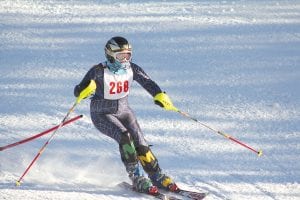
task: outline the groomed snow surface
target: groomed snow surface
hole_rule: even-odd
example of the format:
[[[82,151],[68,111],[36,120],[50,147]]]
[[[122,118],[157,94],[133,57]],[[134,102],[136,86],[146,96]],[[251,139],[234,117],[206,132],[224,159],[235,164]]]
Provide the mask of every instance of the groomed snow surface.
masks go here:
[[[73,89],[91,66],[104,60],[103,46],[111,36],[122,35],[133,44],[133,58],[169,95],[176,106],[209,126],[225,132],[258,150],[262,149],[265,154],[261,157],[245,148],[174,112],[167,112],[153,104],[152,97],[136,83],[133,87],[129,99],[147,139],[165,172],[174,178],[181,187],[206,191],[211,194],[205,199],[260,200],[278,199],[291,200],[300,199],[300,18],[300,2],[291,0],[279,1],[270,0],[202,1],[117,1],[75,0],[71,1],[37,0],[1,0],[0,6],[0,147],[9,144],[41,132],[59,123],[74,102]],[[89,112],[89,99],[80,103],[71,117],[82,114],[84,118],[60,129],[52,141],[25,177],[21,187],[14,187],[15,181],[20,177],[50,135],[35,140],[0,152],[0,199],[38,200],[42,199],[65,200],[75,200],[148,199],[148,197],[120,189],[115,185],[128,179],[119,157],[117,144],[97,131],[91,123]]]

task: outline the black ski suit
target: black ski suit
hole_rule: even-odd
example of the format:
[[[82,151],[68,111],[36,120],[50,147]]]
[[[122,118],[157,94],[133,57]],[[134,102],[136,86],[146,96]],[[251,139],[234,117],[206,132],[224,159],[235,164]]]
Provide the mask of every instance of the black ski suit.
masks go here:
[[[158,93],[162,92],[159,86],[137,65],[133,63],[130,63],[130,67],[126,69],[126,73],[121,75],[115,74],[108,69],[105,62],[94,66],[87,72],[80,84],[76,86],[74,92],[77,96],[89,83],[91,79],[95,80],[97,87],[95,94],[91,99],[90,110],[92,122],[100,132],[112,138],[118,142],[120,147],[121,158],[127,168],[127,163],[136,163],[138,159],[141,155],[143,168],[146,172],[151,173],[160,170],[156,159],[153,155],[146,141],[135,116],[128,104],[128,95],[132,81],[136,81],[154,97]],[[132,154],[121,146],[132,142],[132,140],[136,151],[135,154],[129,155]],[[146,155],[149,151],[152,156]]]

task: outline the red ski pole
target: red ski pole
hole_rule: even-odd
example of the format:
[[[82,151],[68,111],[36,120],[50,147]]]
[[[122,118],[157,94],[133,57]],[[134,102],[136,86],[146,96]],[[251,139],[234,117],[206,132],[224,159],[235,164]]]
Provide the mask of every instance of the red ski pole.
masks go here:
[[[60,126],[58,125],[56,126],[51,128],[38,134],[28,138],[22,140],[5,146],[1,147],[0,146],[0,151],[2,151],[9,148],[25,143],[35,139],[51,132],[55,130]],[[77,120],[83,117],[83,115],[78,115],[80,116],[77,116],[66,121],[61,125],[64,126]]]
[[[69,110],[59,125],[57,129],[53,132],[49,138],[45,143],[40,149],[37,154],[29,165],[21,176],[16,182],[16,186],[20,186],[22,181],[24,177],[28,172],[32,166],[40,156],[46,148],[46,147],[53,139],[56,133],[63,125],[66,121],[69,116],[74,110],[77,104],[79,104],[82,99],[86,98],[96,91],[96,82],[93,80],[91,80],[89,85],[83,90],[77,98],[73,105]]]
[[[77,104],[77,102],[75,102],[73,106],[70,109],[64,118],[61,122],[57,129],[52,133],[50,137],[40,149],[39,151],[32,161],[26,169],[22,175],[18,180],[16,183],[16,186],[20,186],[21,185],[21,181],[35,162],[43,152],[48,144],[49,144],[54,137],[54,136],[56,133],[62,126],[65,122],[69,115],[74,109]]]
[[[195,118],[191,116],[187,113],[181,111],[173,105],[173,104],[169,98],[165,93],[160,93],[154,97],[155,104],[156,103],[157,103],[165,109],[171,111],[177,112],[184,116],[185,117],[194,121],[198,123],[216,133],[223,136],[228,139],[254,152],[259,156],[263,155],[262,154],[262,150],[258,150],[258,151],[242,142],[238,140],[223,132],[216,130],[205,124],[201,122]]]
[[[246,148],[256,153],[258,156],[262,156],[262,150],[256,150],[248,145],[240,141],[225,133],[214,129],[207,125],[201,122],[195,118],[192,117],[188,114],[179,110],[175,110],[179,113],[185,117],[186,117],[196,122],[209,129],[218,134],[223,136],[228,139]]]

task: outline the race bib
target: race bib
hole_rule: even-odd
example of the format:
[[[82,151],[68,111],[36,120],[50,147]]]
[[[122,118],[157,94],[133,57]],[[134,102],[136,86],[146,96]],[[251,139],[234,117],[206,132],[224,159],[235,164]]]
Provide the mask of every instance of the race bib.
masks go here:
[[[128,95],[131,84],[133,80],[133,73],[131,68],[127,69],[125,74],[115,74],[110,71],[108,70],[110,69],[105,68],[104,71],[104,98],[106,99],[115,100],[120,99]]]

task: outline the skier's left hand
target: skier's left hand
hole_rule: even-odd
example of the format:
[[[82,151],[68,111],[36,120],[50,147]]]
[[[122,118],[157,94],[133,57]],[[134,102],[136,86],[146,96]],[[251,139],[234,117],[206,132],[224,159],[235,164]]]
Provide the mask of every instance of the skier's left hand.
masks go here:
[[[178,110],[173,104],[171,100],[167,94],[164,92],[163,92],[156,94],[154,97],[154,103],[164,108],[165,110],[178,111]]]

